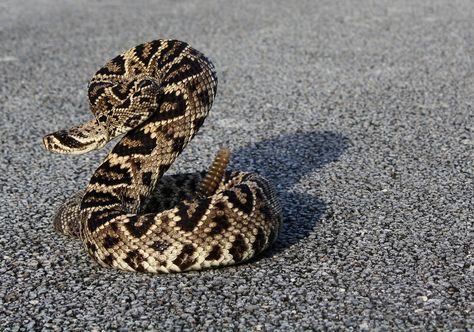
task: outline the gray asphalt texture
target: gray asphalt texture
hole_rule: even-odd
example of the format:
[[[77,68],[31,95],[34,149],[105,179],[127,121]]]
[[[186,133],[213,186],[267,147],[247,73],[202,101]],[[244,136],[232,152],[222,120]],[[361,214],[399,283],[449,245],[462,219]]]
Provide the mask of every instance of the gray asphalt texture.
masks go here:
[[[474,330],[473,199],[474,171],[474,83],[472,57],[474,53],[474,4],[470,1],[267,1],[221,2],[216,0],[127,2],[114,0],[94,1],[3,1],[0,5],[0,142],[1,146],[0,325],[2,331],[129,331],[152,330],[218,331],[389,330]],[[203,170],[221,145],[232,147],[232,168],[257,171],[271,179],[279,192],[285,215],[283,232],[274,248],[250,263],[224,269],[169,275],[147,275],[114,271],[99,267],[88,257],[80,243],[55,234],[50,221],[60,203],[85,185],[107,150],[75,157],[54,155],[42,149],[42,135],[83,122],[90,118],[86,95],[87,81],[111,57],[146,40],[172,38],[186,41],[212,58],[219,75],[218,98],[205,125],[169,173]]]

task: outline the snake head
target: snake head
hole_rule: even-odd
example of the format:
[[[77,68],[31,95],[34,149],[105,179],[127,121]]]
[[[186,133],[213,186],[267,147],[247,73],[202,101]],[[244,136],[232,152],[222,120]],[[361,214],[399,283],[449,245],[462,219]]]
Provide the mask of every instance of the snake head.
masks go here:
[[[54,153],[69,154],[80,154],[97,149],[102,148],[109,140],[108,134],[104,127],[100,125],[96,119],[93,120],[67,130],[61,130],[44,136],[43,143],[46,149]]]
[[[101,126],[105,128],[110,139],[127,132],[143,123],[158,107],[157,97],[162,89],[155,79],[143,76],[116,82],[92,82],[89,86],[89,95],[90,107],[98,122]]]
[[[61,130],[45,136],[43,142],[46,149],[52,152],[66,154],[80,154],[101,148],[109,141],[119,135],[127,132],[144,122],[158,108],[157,97],[161,90],[156,80],[146,77],[140,77],[121,82],[99,81],[90,83],[88,92],[91,110],[95,116],[93,120],[67,130]]]

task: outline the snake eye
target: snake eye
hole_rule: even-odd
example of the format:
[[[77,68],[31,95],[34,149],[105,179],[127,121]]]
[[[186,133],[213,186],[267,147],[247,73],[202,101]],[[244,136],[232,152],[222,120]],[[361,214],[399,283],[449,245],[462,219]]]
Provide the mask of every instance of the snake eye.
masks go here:
[[[140,81],[139,85],[137,86],[141,89],[146,87],[149,86],[153,85],[155,83],[152,80],[148,79],[143,79],[145,80]]]

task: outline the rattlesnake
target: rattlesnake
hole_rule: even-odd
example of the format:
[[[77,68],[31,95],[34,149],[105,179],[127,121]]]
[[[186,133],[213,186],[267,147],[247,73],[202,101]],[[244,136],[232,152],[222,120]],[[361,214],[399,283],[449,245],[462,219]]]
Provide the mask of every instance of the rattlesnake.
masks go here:
[[[236,264],[250,259],[270,246],[278,236],[281,226],[281,210],[275,191],[267,180],[257,174],[240,171],[225,171],[229,157],[229,150],[221,149],[208,172],[162,176],[201,126],[215,98],[217,79],[213,64],[202,54],[184,42],[173,40],[154,40],[130,49],[111,60],[92,77],[88,89],[89,104],[95,119],[79,126],[47,135],[43,139],[46,149],[56,153],[78,154],[101,148],[114,137],[125,134],[95,172],[85,190],[79,192],[61,206],[54,219],[55,228],[61,233],[81,238],[89,254],[102,265],[123,270],[158,273],[176,272]]]

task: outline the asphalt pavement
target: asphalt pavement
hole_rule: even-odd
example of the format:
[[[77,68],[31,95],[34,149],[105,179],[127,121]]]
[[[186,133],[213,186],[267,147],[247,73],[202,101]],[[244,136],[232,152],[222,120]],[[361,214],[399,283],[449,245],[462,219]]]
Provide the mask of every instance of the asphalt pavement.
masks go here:
[[[0,244],[0,331],[191,331],[432,330],[474,330],[474,110],[474,3],[468,0],[340,1],[219,1],[215,0],[151,1],[25,1],[3,0],[0,4]],[[165,275],[126,273],[98,267],[88,256],[80,243],[56,234],[50,221],[59,204],[85,185],[107,150],[79,156],[52,155],[42,148],[42,135],[81,123],[90,118],[86,93],[88,79],[110,58],[144,41],[170,37],[186,41],[213,59],[219,76],[218,97],[204,126],[169,172],[186,172],[204,169],[221,145],[232,149],[231,168],[256,171],[268,177],[278,190],[285,215],[283,231],[276,245],[260,258],[243,265],[207,271]]]

